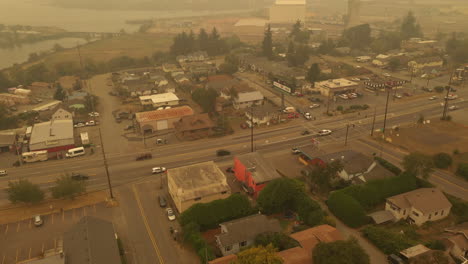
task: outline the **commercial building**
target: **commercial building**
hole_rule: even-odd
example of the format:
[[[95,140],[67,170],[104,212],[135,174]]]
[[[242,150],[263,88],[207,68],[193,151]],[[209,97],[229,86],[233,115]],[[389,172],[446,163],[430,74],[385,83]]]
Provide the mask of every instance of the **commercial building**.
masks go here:
[[[281,227],[278,220],[274,218],[270,219],[266,216],[261,214],[256,214],[249,216],[226,222],[220,224],[221,234],[216,235],[216,242],[218,247],[223,255],[224,256],[237,253],[242,249],[251,246],[258,235],[268,232],[281,232]]]
[[[3,152],[13,152],[15,151],[16,133],[13,131],[1,131],[0,134],[0,153]]]
[[[263,94],[259,91],[253,91],[251,92],[244,92],[238,93],[237,98],[236,96],[233,100],[233,107],[236,109],[244,109],[248,107],[257,106],[262,105],[263,103],[264,98]]]
[[[67,111],[62,108],[60,108],[52,115],[51,119],[54,120],[72,120],[73,118],[72,114],[71,113]]]
[[[51,121],[40,123],[34,124],[32,131],[29,144],[29,150],[32,151],[46,150],[50,153],[51,152],[55,152],[67,150],[75,147],[73,125],[73,120],[52,120]]]
[[[197,203],[207,203],[212,201],[229,197],[231,193],[226,177],[216,164],[212,161],[211,161],[185,166],[167,170],[167,177],[168,191],[179,213],[181,213]]]
[[[270,22],[273,23],[295,23],[298,19],[304,24],[306,17],[306,0],[276,0],[276,2],[271,6],[269,10]]]
[[[243,187],[247,192],[257,198],[258,193],[265,187],[267,183],[273,180],[281,177],[268,161],[267,161],[257,152],[253,152],[234,157],[234,173],[237,180],[241,183]]]
[[[389,211],[392,213],[396,220],[405,219],[414,224],[419,226],[428,221],[434,221],[442,219],[449,215],[452,205],[441,191],[436,188],[421,188],[409,192],[387,198],[386,201],[385,210]]]
[[[154,107],[169,106],[175,106],[179,104],[179,98],[173,93],[161,93],[163,94],[158,94],[142,96],[139,97],[140,101],[140,103],[144,106],[149,106],[149,105]]]
[[[207,112],[202,114],[197,114],[195,115],[182,117],[178,122],[174,123],[174,127],[176,132],[176,134],[179,138],[188,139],[194,139],[203,138],[212,135],[214,131],[215,123],[211,119]]]
[[[433,57],[425,57],[416,59],[409,62],[408,63],[408,68],[414,72],[414,73],[418,73],[423,71],[426,68],[442,67],[443,66],[443,62],[442,58],[435,56]]]
[[[319,90],[322,95],[327,96],[335,96],[340,94],[352,92],[356,92],[356,91],[359,86],[359,84],[355,82],[342,78],[338,79],[334,79],[315,83],[315,88]]]
[[[194,114],[194,112],[192,108],[188,106],[181,106],[168,109],[148,111],[144,112],[140,112],[135,114],[136,126],[137,130],[141,133],[152,133],[156,131],[174,128],[174,123],[179,122],[182,117],[186,116],[190,116]]]

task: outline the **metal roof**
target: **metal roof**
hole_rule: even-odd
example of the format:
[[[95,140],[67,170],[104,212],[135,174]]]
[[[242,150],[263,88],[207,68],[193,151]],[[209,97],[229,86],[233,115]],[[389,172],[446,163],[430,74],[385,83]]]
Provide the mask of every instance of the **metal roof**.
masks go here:
[[[192,108],[188,106],[183,106],[179,107],[176,107],[168,109],[158,110],[148,111],[144,112],[140,112],[135,114],[137,122],[146,122],[153,121],[170,119],[175,118],[192,115],[194,114],[194,112]]]
[[[35,124],[33,128],[30,140],[30,145],[31,145],[48,141],[53,141],[73,138],[73,120],[51,120],[51,121]]]
[[[264,99],[264,97],[262,93],[258,91],[254,91],[250,92],[244,92],[238,93],[238,97],[234,99],[236,103],[248,102],[262,100]]]
[[[267,162],[258,152],[253,152],[251,153],[244,154],[236,157],[247,169],[251,173],[252,177],[255,181],[256,184],[258,184],[276,179],[281,177],[272,166],[272,165]]]
[[[141,96],[139,97],[141,101],[151,100],[153,104],[169,102],[173,101],[177,101],[180,99],[173,93],[160,93],[162,94],[157,94],[145,96]]]

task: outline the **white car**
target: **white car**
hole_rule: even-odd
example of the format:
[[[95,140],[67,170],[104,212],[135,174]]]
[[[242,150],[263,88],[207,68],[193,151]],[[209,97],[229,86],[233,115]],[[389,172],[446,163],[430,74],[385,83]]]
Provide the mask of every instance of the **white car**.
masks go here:
[[[90,112],[88,115],[91,117],[98,117],[101,115],[97,112]]]
[[[98,121],[91,120],[85,123],[86,126],[94,126],[100,123],[96,122]]]
[[[345,94],[341,94],[337,96],[341,98],[343,99],[346,100],[348,99],[348,96]]]
[[[352,81],[360,81],[360,78],[351,78]]]
[[[0,170],[0,178],[2,176],[6,176],[7,175],[7,171],[5,170]]]
[[[313,104],[308,107],[311,109],[312,109],[320,107],[320,105],[318,104]]]
[[[75,128],[84,127],[86,126],[85,123],[78,123],[74,125]]]
[[[167,216],[170,221],[174,221],[176,218],[176,217],[172,209],[173,208],[168,207],[170,208],[166,208],[166,210]]]
[[[457,110],[458,108],[458,106],[454,105],[450,106],[448,109],[451,111]]]
[[[157,174],[161,173],[166,172],[166,168],[164,167],[156,167],[152,168],[152,174]]]
[[[388,73],[383,73],[383,76],[387,77],[391,77],[392,76]]]
[[[321,130],[318,132],[318,136],[324,136],[332,134],[332,132],[333,131],[329,130],[324,129],[326,130]]]
[[[435,96],[432,96],[428,99],[430,100],[434,100],[438,97]]]
[[[43,221],[40,215],[36,215],[36,217],[35,215],[33,219],[34,221],[34,225],[37,227],[41,226],[43,223]]]
[[[454,100],[458,98],[458,95],[454,94],[449,94],[451,95],[447,95],[449,96],[444,98],[446,99],[451,100]]]
[[[401,99],[403,97],[399,94],[395,94],[394,97],[398,99]]]

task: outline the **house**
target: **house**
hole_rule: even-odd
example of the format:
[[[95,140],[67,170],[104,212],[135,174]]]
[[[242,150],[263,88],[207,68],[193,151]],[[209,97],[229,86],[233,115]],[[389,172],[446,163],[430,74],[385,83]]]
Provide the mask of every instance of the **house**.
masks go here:
[[[231,99],[231,91],[234,89],[237,94],[245,92],[250,92],[255,90],[249,86],[248,83],[236,79],[229,75],[215,75],[213,76],[208,76],[206,85],[205,86],[206,89],[212,89],[218,92],[219,96],[227,100]]]
[[[151,81],[154,81],[155,86],[158,87],[163,87],[167,85],[168,85],[168,81],[164,76],[160,75],[148,75],[151,77],[149,77]]]
[[[30,99],[28,97],[24,96],[6,93],[0,93],[0,104],[4,104],[6,106],[13,106],[19,104],[28,104],[30,103]]]
[[[275,107],[272,106],[268,104],[263,104],[265,105],[257,106],[250,108],[250,111],[245,111],[245,115],[248,123],[252,122],[253,124],[260,125],[264,124],[269,125],[272,120],[276,120],[279,119],[280,115],[279,108]]]
[[[432,56],[434,57],[424,57],[413,60],[409,62],[408,63],[408,68],[414,72],[415,73],[420,73],[424,68],[429,67],[439,67],[439,68],[443,66],[443,59],[437,56]]]
[[[444,229],[445,232],[442,235],[444,241],[447,246],[447,248],[450,252],[450,254],[461,261],[468,261],[468,222],[461,223],[463,224]]]
[[[183,69],[190,74],[190,76],[194,78],[205,77],[212,75],[216,73],[216,66],[213,64],[205,62],[190,62],[188,63],[183,63],[182,66]]]
[[[164,63],[162,66],[162,68],[165,73],[169,73],[176,72],[181,70],[178,66],[174,64]]]
[[[31,90],[28,89],[18,88],[16,89],[15,89],[14,93],[15,95],[24,96],[26,97],[30,95],[31,94]]]
[[[32,131],[29,144],[29,150],[32,151],[47,150],[49,153],[52,152],[64,151],[75,147],[73,126],[73,122],[71,119],[59,120],[53,120],[48,122],[38,123],[34,125]]]
[[[270,219],[266,216],[262,214],[255,214],[250,216],[245,217],[226,222],[220,224],[221,234],[215,236],[216,238],[216,243],[223,256],[225,256],[238,253],[241,249],[252,245],[257,235],[269,232],[281,232],[281,227],[277,219]]]
[[[173,93],[161,93],[163,94],[158,94],[142,96],[139,97],[141,105],[146,106],[160,107],[163,106],[175,106],[179,104],[179,98]]]
[[[307,148],[303,148],[299,156],[299,160],[306,165],[326,166],[326,164],[336,160],[340,160],[344,167],[343,170],[338,173],[338,176],[344,180],[356,183],[363,183],[369,181],[369,180],[380,179],[394,176],[395,175],[376,162],[373,158],[367,156],[359,152],[351,150],[340,151],[323,155],[316,156],[312,154],[308,154]]]
[[[187,139],[195,139],[205,137],[212,135],[214,131],[213,128],[216,126],[207,113],[199,114],[189,116],[185,116],[181,118],[178,122],[174,123],[174,126],[177,136]]]
[[[326,96],[334,96],[345,93],[356,92],[356,91],[359,86],[359,84],[355,82],[342,78],[338,79],[334,79],[325,81],[317,82],[315,84],[315,89],[319,91],[320,91],[321,95]]]
[[[63,235],[63,253],[65,256],[67,264],[85,264],[108,263],[121,263],[116,233],[112,222],[111,222],[90,216],[85,216],[82,218]]]
[[[73,118],[72,114],[71,113],[67,111],[62,108],[60,108],[52,115],[51,119],[54,120],[72,120]]]
[[[281,177],[272,166],[269,162],[268,162],[257,152],[253,152],[234,157],[234,164],[233,168],[236,179],[240,182],[245,190],[249,193],[257,197],[258,193],[265,187],[267,183],[273,180]]]
[[[231,192],[225,175],[213,161],[206,162],[170,169],[167,172],[167,177],[168,191],[179,213],[182,213],[196,203],[206,203],[220,199],[224,199],[230,196]]]
[[[73,101],[84,101],[89,94],[85,91],[72,91],[68,96],[67,100],[68,102]]]
[[[263,94],[259,91],[253,91],[251,92],[244,92],[238,93],[237,98],[236,96],[233,100],[233,107],[236,109],[246,109],[244,108],[261,105],[263,104],[264,97]]]
[[[168,109],[148,111],[144,112],[140,112],[135,114],[135,118],[137,131],[144,134],[148,133],[152,133],[156,131],[174,128],[174,123],[178,122],[182,117],[186,116],[190,116],[194,114],[194,112],[192,108],[188,106],[181,106]]]
[[[452,205],[441,191],[436,188],[421,188],[409,192],[390,197],[386,199],[385,210],[392,212],[396,220],[406,219],[411,223],[418,225],[418,226],[428,221],[434,221],[442,219],[449,215]]]
[[[3,152],[10,152],[15,151],[16,133],[12,131],[1,131],[0,134],[0,153]]]
[[[188,76],[183,73],[181,73],[179,74],[171,75],[175,82],[180,85],[185,85],[190,84],[190,80]]]
[[[186,56],[187,60],[187,61],[194,62],[201,62],[207,60],[209,58],[207,52],[205,51],[196,51],[191,53]]]

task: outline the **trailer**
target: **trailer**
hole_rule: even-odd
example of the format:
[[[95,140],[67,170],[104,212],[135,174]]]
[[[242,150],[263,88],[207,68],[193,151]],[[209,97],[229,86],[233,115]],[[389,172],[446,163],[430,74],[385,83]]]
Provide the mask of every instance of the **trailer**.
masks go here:
[[[86,145],[90,144],[89,137],[87,132],[82,132],[81,134],[80,132],[80,136],[82,144],[82,145]]]
[[[48,151],[46,150],[42,150],[44,151],[40,151],[26,152],[22,153],[22,158],[23,162],[28,163],[39,161],[44,161],[48,160]]]

